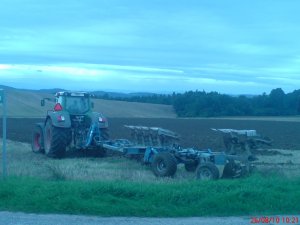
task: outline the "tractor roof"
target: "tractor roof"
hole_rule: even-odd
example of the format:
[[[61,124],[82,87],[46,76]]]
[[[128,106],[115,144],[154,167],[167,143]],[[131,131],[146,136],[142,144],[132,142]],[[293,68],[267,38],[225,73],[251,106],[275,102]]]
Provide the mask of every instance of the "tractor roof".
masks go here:
[[[54,95],[57,97],[61,96],[65,96],[80,97],[87,97],[92,96],[87,92],[78,92],[68,91],[64,91],[62,92],[58,92]]]

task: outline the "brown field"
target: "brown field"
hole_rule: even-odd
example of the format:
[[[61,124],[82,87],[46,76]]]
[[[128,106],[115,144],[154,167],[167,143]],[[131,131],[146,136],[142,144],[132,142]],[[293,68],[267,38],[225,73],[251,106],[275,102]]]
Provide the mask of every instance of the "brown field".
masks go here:
[[[167,129],[177,132],[181,137],[181,145],[186,147],[209,148],[213,150],[223,150],[223,143],[220,134],[213,131],[209,128],[221,128],[244,129],[255,129],[264,136],[267,136],[273,140],[273,148],[280,149],[289,149],[291,150],[300,149],[300,122],[248,120],[210,119],[183,119],[159,118],[112,118],[109,120],[110,132],[111,138],[129,138],[129,132],[123,125],[137,125],[161,127]],[[7,122],[8,126],[8,132],[7,137],[11,140],[29,143],[31,142],[31,133],[35,123],[44,121],[40,119],[9,118]],[[0,135],[2,135],[2,121],[0,121]]]
[[[110,121],[110,128],[111,138],[129,138],[129,133],[124,126],[125,124],[161,127],[172,130],[180,134],[182,146],[186,147],[209,148],[216,151],[224,149],[221,135],[210,130],[211,128],[255,129],[274,140],[273,148],[266,151],[267,154],[259,155],[259,168],[264,174],[271,171],[290,176],[299,176],[300,166],[300,128],[300,123],[294,122],[250,120],[208,119],[166,119],[124,118],[112,118]],[[97,158],[80,157],[78,158],[68,157],[62,160],[54,160],[49,158],[44,155],[32,153],[30,148],[31,134],[34,123],[43,121],[40,119],[17,119],[9,118],[7,122],[8,126],[8,153],[8,173],[15,175],[39,177],[54,179],[68,179],[91,180],[99,179],[112,180],[136,180],[154,182],[161,182],[161,179],[155,179],[149,167],[142,166],[134,161],[124,159],[119,157]],[[194,175],[186,172],[181,164],[176,175],[176,180],[194,179]],[[0,122],[1,128],[2,133],[2,125]]]

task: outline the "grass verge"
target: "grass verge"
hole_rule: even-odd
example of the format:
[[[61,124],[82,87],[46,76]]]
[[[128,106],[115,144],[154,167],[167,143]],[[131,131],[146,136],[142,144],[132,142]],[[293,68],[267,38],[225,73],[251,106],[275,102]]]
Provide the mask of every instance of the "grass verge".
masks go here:
[[[185,181],[181,182],[176,182],[167,180],[158,183],[107,181],[91,181],[87,182],[73,181],[53,181],[20,177],[12,177],[0,181],[0,210],[13,211],[19,211],[35,213],[57,213],[111,216],[166,217],[209,216],[259,215],[276,214],[299,214],[300,204],[300,178],[291,179],[274,176],[266,178],[260,175],[255,175],[248,178],[232,180],[222,180],[210,182]]]

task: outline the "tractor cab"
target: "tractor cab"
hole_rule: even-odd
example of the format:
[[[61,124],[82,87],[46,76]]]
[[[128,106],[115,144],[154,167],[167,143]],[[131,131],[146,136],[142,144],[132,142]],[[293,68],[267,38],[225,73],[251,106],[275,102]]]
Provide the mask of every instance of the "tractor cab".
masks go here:
[[[91,108],[90,95],[90,94],[83,92],[59,92],[55,94],[56,100],[56,102],[54,110],[57,111],[65,110],[69,112],[72,116],[73,115],[85,114],[89,112]]]

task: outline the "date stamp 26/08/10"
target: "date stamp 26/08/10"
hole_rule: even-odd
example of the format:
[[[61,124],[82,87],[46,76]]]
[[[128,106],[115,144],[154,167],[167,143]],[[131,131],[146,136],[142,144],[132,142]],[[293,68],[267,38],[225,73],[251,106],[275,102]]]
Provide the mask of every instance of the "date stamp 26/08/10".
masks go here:
[[[263,216],[257,217],[253,216],[255,217],[251,217],[251,219],[250,223],[253,224],[296,224],[294,225],[299,224],[299,217],[297,216]]]

